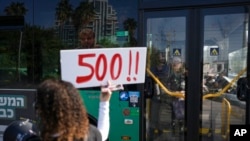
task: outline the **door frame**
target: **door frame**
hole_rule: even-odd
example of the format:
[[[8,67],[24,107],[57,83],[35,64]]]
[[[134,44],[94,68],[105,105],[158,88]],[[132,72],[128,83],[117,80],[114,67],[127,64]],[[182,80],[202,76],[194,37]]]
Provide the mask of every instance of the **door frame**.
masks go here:
[[[202,10],[208,8],[222,8],[227,7],[228,3],[216,5],[217,4],[204,5],[200,7],[191,8],[187,6],[181,6],[176,9],[176,6],[163,8],[163,5],[159,2],[155,2],[160,4],[156,6],[155,3],[151,8],[146,2],[139,5],[139,22],[138,37],[143,37],[138,39],[139,46],[146,46],[146,24],[145,20],[148,12],[156,12],[154,13],[165,11],[165,12],[179,10],[187,10],[188,14],[186,15],[187,19],[186,44],[186,64],[188,68],[188,77],[193,79],[187,79],[187,85],[186,83],[187,92],[185,109],[186,117],[185,115],[186,125],[187,131],[185,135],[185,140],[200,141],[200,135],[199,131],[201,126],[200,119],[201,112],[202,108],[202,96],[201,94],[202,90],[201,83],[202,85],[203,65],[203,35],[204,31],[203,24],[203,20],[204,15],[202,15]],[[250,1],[238,1],[238,4],[235,0],[232,5],[230,3],[230,7],[236,7],[238,6],[243,7],[247,7],[245,13],[249,13],[249,9],[245,4],[247,3],[250,7]],[[246,124],[250,124],[250,95],[246,103]],[[250,69],[247,69],[248,86],[250,86]],[[249,48],[250,44],[248,44],[248,60],[250,60]],[[250,61],[247,61],[247,68],[250,68]],[[250,93],[250,91],[248,91],[248,96]],[[249,35],[248,40],[249,42]]]

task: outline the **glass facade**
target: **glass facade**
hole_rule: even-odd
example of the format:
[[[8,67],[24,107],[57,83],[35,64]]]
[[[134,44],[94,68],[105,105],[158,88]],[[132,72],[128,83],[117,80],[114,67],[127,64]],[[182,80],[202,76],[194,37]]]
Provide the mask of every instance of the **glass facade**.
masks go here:
[[[97,57],[90,59],[88,58],[81,61],[83,65],[87,62],[88,66],[93,66],[96,75],[89,81],[85,83],[92,84],[90,81],[98,77],[100,82],[96,83],[99,89],[92,90],[93,85],[89,85],[90,89],[79,88],[79,93],[83,99],[86,108],[88,113],[88,117],[91,124],[97,125],[100,92],[99,85],[103,84],[107,81],[103,76],[107,74],[108,78],[111,71],[113,79],[117,69],[117,63],[121,64],[121,56],[116,55],[117,48],[133,47],[137,46],[137,6],[137,1],[133,0],[55,0],[0,0],[0,104],[0,141],[2,141],[4,132],[10,123],[16,120],[23,120],[30,119],[30,121],[37,121],[37,116],[34,107],[34,100],[36,100],[36,92],[37,85],[47,78],[56,78],[65,80],[63,76],[70,76],[70,78],[76,78],[71,73],[82,75],[82,73],[89,73],[89,67],[84,72],[79,64],[78,59],[73,58],[84,54],[84,50],[91,55],[102,54]],[[120,101],[119,91],[113,93],[112,99],[110,101],[112,109],[110,111],[110,133],[108,137],[108,141],[114,141],[122,139],[132,139],[131,141],[139,141],[141,116],[140,112],[141,108],[137,99],[136,107],[128,106],[129,100]],[[79,32],[86,28],[95,32],[92,36],[79,36]],[[63,50],[76,52],[78,54],[65,59],[62,54]],[[83,48],[82,41],[90,41],[94,44],[90,50],[89,46]],[[127,61],[127,57],[122,51],[123,57],[123,64]],[[64,63],[66,63],[65,68],[71,69],[64,74]],[[118,32],[128,33],[125,35],[118,35]],[[97,46],[101,48],[100,51],[95,51]],[[108,57],[115,55],[112,60]],[[140,95],[139,89],[137,91],[138,95]],[[121,79],[124,75],[119,75]],[[107,48],[113,48],[107,51]],[[75,68],[72,62],[75,62]],[[105,82],[101,83],[102,79]],[[127,119],[124,119],[124,114]],[[74,80],[70,82],[73,84]]]
[[[90,0],[88,7],[84,7],[88,1],[69,0],[63,1],[58,0],[54,1],[18,0],[20,1],[9,0],[11,1],[0,1],[0,53],[0,88],[29,88],[33,87],[44,79],[50,77],[60,78],[60,62],[59,51],[62,49],[73,49],[79,47],[78,31],[84,26],[92,29],[95,33],[95,42],[105,47],[117,47],[130,46],[127,37],[121,41],[116,38],[116,31],[125,30],[123,24],[128,18],[132,18],[136,23],[137,19],[137,13],[134,13],[137,9],[130,10],[130,6],[121,10],[121,5],[113,0]],[[81,13],[85,13],[82,20],[77,14],[77,11]],[[136,26],[132,29],[136,32]],[[136,38],[135,33],[132,38]],[[137,5],[137,2],[132,2],[136,5]],[[83,11],[88,8],[89,11]],[[90,20],[87,18],[90,14]],[[94,10],[94,14],[90,12]]]

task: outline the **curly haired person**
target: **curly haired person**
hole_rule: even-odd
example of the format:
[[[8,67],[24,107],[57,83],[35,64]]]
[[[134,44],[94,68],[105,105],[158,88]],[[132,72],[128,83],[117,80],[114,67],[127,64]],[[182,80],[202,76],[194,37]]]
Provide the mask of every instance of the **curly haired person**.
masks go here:
[[[110,126],[109,115],[109,101],[111,97],[112,91],[111,89],[102,89],[100,96],[98,123],[97,128],[89,123],[87,112],[83,102],[77,89],[69,82],[60,80],[49,79],[44,81],[38,86],[37,91],[37,97],[36,101],[35,106],[36,111],[39,118],[39,126],[41,139],[44,141],[102,141],[107,140]]]

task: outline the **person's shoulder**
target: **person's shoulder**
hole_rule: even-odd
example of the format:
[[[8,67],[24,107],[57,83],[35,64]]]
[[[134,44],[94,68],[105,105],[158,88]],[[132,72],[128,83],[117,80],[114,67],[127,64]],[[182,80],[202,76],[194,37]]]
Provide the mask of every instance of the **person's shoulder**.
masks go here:
[[[90,124],[89,128],[89,132],[88,139],[87,141],[102,141],[102,137],[100,132],[97,128],[97,127],[91,124]]]
[[[104,47],[98,44],[97,45],[96,43],[95,48],[104,48]]]

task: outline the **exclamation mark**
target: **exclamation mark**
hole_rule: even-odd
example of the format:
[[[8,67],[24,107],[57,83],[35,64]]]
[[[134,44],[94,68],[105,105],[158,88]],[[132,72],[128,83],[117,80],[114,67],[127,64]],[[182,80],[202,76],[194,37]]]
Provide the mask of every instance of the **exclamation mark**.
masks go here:
[[[137,50],[136,55],[136,61],[135,66],[136,64],[135,69],[135,74],[137,75],[138,74],[139,60],[139,52]],[[138,80],[135,78],[137,77],[132,78],[134,79],[134,81]]]
[[[129,76],[127,77],[127,81],[128,81],[132,80],[130,78],[132,63],[132,53],[130,49],[129,56],[129,73],[128,71]]]

